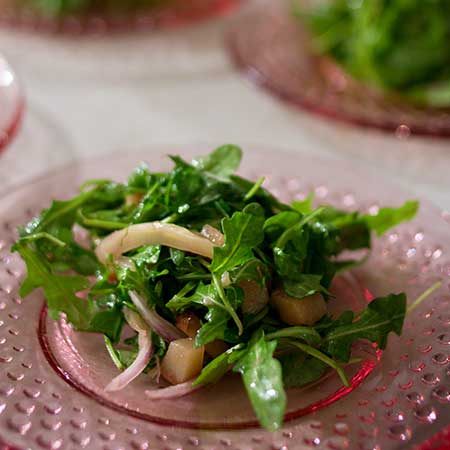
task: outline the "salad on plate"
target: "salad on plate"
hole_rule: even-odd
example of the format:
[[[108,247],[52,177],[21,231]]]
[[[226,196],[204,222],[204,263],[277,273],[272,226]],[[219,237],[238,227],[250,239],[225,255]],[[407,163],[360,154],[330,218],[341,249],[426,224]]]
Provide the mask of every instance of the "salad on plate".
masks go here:
[[[373,299],[363,311],[346,311],[336,317],[329,312],[330,287],[336,275],[363,262],[360,249],[370,249],[373,234],[380,236],[391,228],[414,217],[418,208],[418,202],[409,201],[397,208],[385,207],[372,214],[343,211],[327,205],[316,205],[313,196],[287,204],[280,201],[263,187],[264,177],[252,182],[236,174],[243,153],[235,145],[223,145],[207,155],[188,162],[178,156],[170,156],[174,166],[170,172],[155,172],[143,163],[133,171],[125,184],[103,179],[86,180],[77,195],[68,200],[57,200],[19,230],[20,236],[13,246],[27,265],[27,275],[21,286],[20,295],[25,297],[37,288],[42,289],[50,316],[55,320],[65,319],[75,331],[100,333],[118,373],[105,383],[105,391],[120,391],[138,377],[148,377],[149,389],[142,393],[151,401],[179,397],[216,382],[230,372],[239,373],[260,425],[271,431],[281,428],[286,407],[286,389],[304,386],[320,379],[331,370],[335,370],[345,386],[349,384],[343,368],[352,362],[352,344],[362,338],[384,350],[390,333],[401,334],[407,303],[405,293],[395,293]]]
[[[169,2],[170,0],[102,0],[98,1],[90,0],[14,0],[22,6],[33,10],[47,17],[54,18],[90,13],[128,14],[133,12],[140,11]]]
[[[386,93],[393,93],[419,105],[440,108],[450,108],[450,53],[447,48],[450,37],[450,3],[445,0],[413,0],[409,1],[395,0],[336,0],[320,2],[306,2],[302,1],[296,11],[302,21],[306,23],[312,33],[312,49],[322,55],[329,56],[355,78]]]

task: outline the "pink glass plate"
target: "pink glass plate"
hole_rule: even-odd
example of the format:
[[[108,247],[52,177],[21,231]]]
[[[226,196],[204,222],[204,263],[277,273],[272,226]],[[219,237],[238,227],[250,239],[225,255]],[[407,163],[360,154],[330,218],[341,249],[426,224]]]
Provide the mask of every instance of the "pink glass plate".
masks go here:
[[[7,145],[18,129],[20,124],[24,107],[24,99],[23,99],[16,75],[5,59],[0,54],[0,152]]]
[[[441,136],[450,137],[450,110],[422,109],[396,98],[387,97],[364,86],[353,79],[330,61],[313,55],[309,48],[309,40],[308,33],[286,8],[284,3],[263,2],[263,6],[256,8],[236,22],[230,31],[228,41],[230,54],[237,67],[242,70],[251,81],[262,86],[284,101],[311,112],[339,121],[396,132],[402,136],[413,134]]]
[[[111,177],[120,180],[141,160],[148,160],[154,170],[168,168],[164,154],[180,153],[188,157],[205,151],[205,146],[154,148],[139,154],[126,154],[80,163],[48,175],[12,192],[0,200],[0,367],[0,437],[12,445],[25,448],[191,449],[305,449],[312,448],[335,449],[412,448],[450,424],[449,359],[450,341],[449,288],[450,266],[450,227],[439,212],[424,201],[416,220],[377,240],[369,260],[349,277],[339,279],[334,288],[341,308],[344,298],[356,309],[373,296],[404,290],[412,300],[438,279],[445,283],[408,317],[402,338],[392,336],[388,347],[377,364],[377,358],[367,357],[364,368],[353,367],[353,390],[344,392],[333,374],[304,390],[289,391],[289,417],[283,429],[271,434],[254,426],[254,418],[237,381],[230,378],[218,386],[182,399],[148,404],[139,395],[142,386],[151,384],[144,376],[122,393],[109,397],[101,388],[116,371],[96,342],[96,336],[74,332],[64,324],[47,320],[41,294],[23,300],[16,293],[24,268],[18,256],[10,253],[9,247],[15,236],[15,227],[24,222],[52,199],[70,196],[82,181],[90,177]],[[245,156],[242,173],[252,177],[267,174],[267,187],[286,200],[303,197],[313,189],[319,201],[346,208],[373,211],[381,204],[398,204],[411,197],[363,168],[329,159],[311,159],[297,154],[249,148]],[[366,346],[360,346],[357,351],[367,353]]]
[[[0,9],[0,24],[54,33],[61,32],[70,34],[115,32],[123,31],[168,28],[172,28],[204,20],[227,13],[240,4],[242,0],[169,0],[167,6],[156,6],[130,14],[118,15],[97,14],[73,15],[55,19],[45,17],[33,10],[20,5],[17,0],[8,0],[2,2]]]

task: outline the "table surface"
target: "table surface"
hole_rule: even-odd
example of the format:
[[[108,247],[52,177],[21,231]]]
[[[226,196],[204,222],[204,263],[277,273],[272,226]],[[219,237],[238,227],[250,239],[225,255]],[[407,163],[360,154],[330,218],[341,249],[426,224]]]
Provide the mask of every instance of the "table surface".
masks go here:
[[[174,144],[178,150],[184,143],[209,142],[213,145],[228,142],[239,144],[245,149],[246,143],[287,150],[303,155],[329,155],[333,158],[350,160],[376,168],[385,177],[394,178],[414,195],[426,197],[443,209],[450,210],[450,140],[413,138],[402,141],[392,135],[334,123],[287,106],[250,83],[235,71],[228,59],[224,44],[224,32],[233,16],[186,29],[130,36],[71,38],[39,35],[22,31],[0,30],[0,48],[16,69],[26,92],[27,111],[21,132],[0,159],[0,192],[48,170],[77,159],[119,151],[126,152],[160,143]]]

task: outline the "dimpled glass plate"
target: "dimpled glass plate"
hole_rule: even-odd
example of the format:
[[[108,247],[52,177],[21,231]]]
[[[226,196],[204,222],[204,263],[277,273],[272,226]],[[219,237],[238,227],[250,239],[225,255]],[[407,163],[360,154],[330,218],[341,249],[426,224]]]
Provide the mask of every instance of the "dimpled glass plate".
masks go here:
[[[59,32],[71,34],[115,32],[120,31],[143,30],[175,27],[204,20],[227,12],[238,5],[242,0],[164,0],[163,5],[158,5],[130,13],[116,14],[98,12],[81,15],[74,14],[65,16],[61,18],[51,18],[40,14],[34,10],[25,6],[16,0],[2,0],[0,8],[0,24],[50,33]]]
[[[303,389],[288,391],[288,409],[284,428],[272,434],[258,428],[244,392],[236,378],[227,378],[218,385],[179,399],[149,402],[142,399],[142,389],[151,387],[151,382],[143,375],[125,390],[113,396],[104,392],[102,387],[118,372],[106,356],[98,336],[74,332],[66,323],[48,320],[42,294],[36,293],[23,300],[16,291],[24,274],[24,264],[8,249],[16,236],[16,226],[25,222],[53,199],[70,197],[87,177],[123,180],[132,168],[142,160],[148,161],[154,171],[170,168],[165,155],[179,153],[187,158],[207,151],[206,146],[192,147],[171,146],[134,154],[112,155],[107,158],[79,163],[32,182],[4,196],[0,204],[0,438],[13,447],[39,449],[185,449],[286,450],[315,448],[324,449],[365,449],[430,448],[449,436],[444,431],[450,424],[449,354],[450,346],[450,225],[447,217],[424,201],[415,221],[400,226],[375,242],[372,253],[364,265],[337,280],[333,287],[336,298],[330,306],[333,311],[347,307],[359,309],[374,296],[405,290],[411,301],[440,279],[442,286],[408,316],[402,337],[390,336],[388,347],[382,354],[364,343],[355,346],[355,352],[364,358],[362,364],[348,367],[352,388],[344,389],[332,372],[318,383]],[[284,200],[301,199],[313,190],[318,202],[330,203],[341,208],[375,212],[380,205],[398,205],[411,197],[366,169],[333,159],[313,159],[293,153],[247,148],[241,174],[255,178],[265,174],[267,187]]]
[[[15,73],[6,60],[0,55],[0,151],[8,144],[18,129],[21,121],[24,105],[24,100]]]
[[[349,76],[330,60],[313,55],[310,49],[310,39],[300,20],[296,20],[284,2],[268,2],[263,0],[260,5],[244,16],[230,30],[228,42],[231,56],[237,67],[243,71],[250,80],[265,88],[281,99],[302,109],[336,120],[395,132],[401,136],[416,134],[450,137],[450,109],[442,109],[420,108],[392,96],[388,97],[368,88]],[[303,5],[309,4],[311,0],[294,0]]]

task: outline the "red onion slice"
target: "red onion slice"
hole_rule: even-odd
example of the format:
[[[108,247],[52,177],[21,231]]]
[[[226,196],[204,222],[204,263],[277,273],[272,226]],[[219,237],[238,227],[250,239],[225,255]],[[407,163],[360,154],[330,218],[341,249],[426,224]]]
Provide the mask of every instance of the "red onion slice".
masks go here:
[[[145,322],[139,314],[126,307],[123,310],[124,316],[128,324],[131,328],[139,333],[144,332],[150,333],[150,329],[146,322]]]
[[[81,226],[77,224],[74,224],[72,228],[73,238],[76,243],[80,246],[85,249],[90,249],[91,247],[91,239],[89,231]]]
[[[178,398],[192,393],[196,391],[202,387],[201,385],[197,386],[192,386],[195,379],[191,379],[191,380],[175,385],[160,389],[150,390],[146,390],[145,393],[149,399],[154,400],[161,400],[165,399]]]
[[[120,390],[124,388],[132,381],[141,374],[149,362],[153,353],[153,347],[151,338],[148,332],[140,331],[138,337],[139,350],[136,358],[132,364],[128,368],[115,378],[105,387],[105,391],[111,392]]]
[[[146,303],[135,291],[129,291],[129,296],[144,320],[155,332],[168,342],[186,337],[187,336],[172,324],[163,318],[153,309],[147,307]]]
[[[216,246],[223,246],[224,244],[224,236],[220,231],[208,224],[204,225],[201,231],[201,235],[205,237],[210,241]]]

